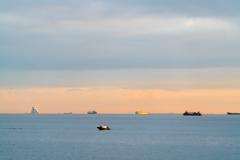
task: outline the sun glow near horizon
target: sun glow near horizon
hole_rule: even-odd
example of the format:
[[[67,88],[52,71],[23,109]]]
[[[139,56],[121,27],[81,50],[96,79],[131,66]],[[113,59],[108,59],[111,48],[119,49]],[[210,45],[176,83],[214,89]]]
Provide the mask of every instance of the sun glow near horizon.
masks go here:
[[[240,102],[240,90],[182,90],[178,91],[156,90],[141,90],[119,89],[110,88],[106,89],[92,88],[36,88],[32,89],[27,89],[1,90],[0,92],[1,96],[0,101],[2,101],[0,109],[0,113],[22,113],[29,112],[32,106],[36,106],[41,113],[63,113],[67,112],[80,113],[86,113],[90,110],[95,110],[99,113],[128,114],[140,110],[147,111],[151,113],[182,113],[186,110],[193,111],[199,111],[206,114],[226,114],[226,112],[240,112],[239,106]]]

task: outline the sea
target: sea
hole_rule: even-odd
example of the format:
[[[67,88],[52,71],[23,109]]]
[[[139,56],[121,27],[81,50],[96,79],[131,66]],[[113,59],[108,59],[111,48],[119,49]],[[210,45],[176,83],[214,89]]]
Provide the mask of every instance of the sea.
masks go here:
[[[97,114],[93,115],[81,114],[40,114],[36,115],[26,114],[0,114],[0,160],[98,160],[102,159],[109,160],[236,160],[240,159],[240,116],[234,115],[214,115],[192,116],[185,116],[178,114],[153,114],[145,115],[123,114]],[[97,129],[97,125],[105,125],[111,127],[111,130],[101,131]]]

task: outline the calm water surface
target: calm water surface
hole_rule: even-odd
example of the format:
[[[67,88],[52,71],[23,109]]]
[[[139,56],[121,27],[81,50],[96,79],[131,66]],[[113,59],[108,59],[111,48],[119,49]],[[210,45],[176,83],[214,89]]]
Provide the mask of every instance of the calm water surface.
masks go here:
[[[151,159],[158,159],[169,160],[173,159],[196,160],[235,160],[240,159],[240,116],[216,115],[205,115],[201,117],[185,117],[181,115],[87,115],[36,115],[24,114],[14,115],[0,114],[0,160],[49,160],[53,159],[60,160],[95,159],[136,159],[140,160]],[[113,129],[109,131],[99,131],[95,126],[104,124],[108,125]]]

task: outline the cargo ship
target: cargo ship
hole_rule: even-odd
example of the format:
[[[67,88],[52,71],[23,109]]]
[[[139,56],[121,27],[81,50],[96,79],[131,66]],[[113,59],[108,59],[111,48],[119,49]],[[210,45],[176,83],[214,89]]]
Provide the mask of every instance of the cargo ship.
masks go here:
[[[197,112],[188,112],[186,110],[184,114],[183,112],[183,116],[202,116],[202,115],[199,111]]]
[[[240,115],[240,113],[235,113],[227,112],[227,115]]]
[[[135,114],[150,114],[150,112],[138,111],[136,111]]]
[[[94,111],[88,111],[87,114],[97,114],[97,112],[93,110]]]

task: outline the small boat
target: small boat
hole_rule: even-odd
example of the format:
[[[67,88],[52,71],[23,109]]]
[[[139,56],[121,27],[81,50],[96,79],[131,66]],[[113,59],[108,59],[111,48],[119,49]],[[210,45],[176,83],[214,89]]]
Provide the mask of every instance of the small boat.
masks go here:
[[[184,114],[183,112],[183,116],[202,116],[202,115],[199,111],[197,112],[188,112],[186,110]]]
[[[98,126],[96,127],[100,130],[110,130],[111,128],[110,127],[105,125],[100,125],[102,126]]]

